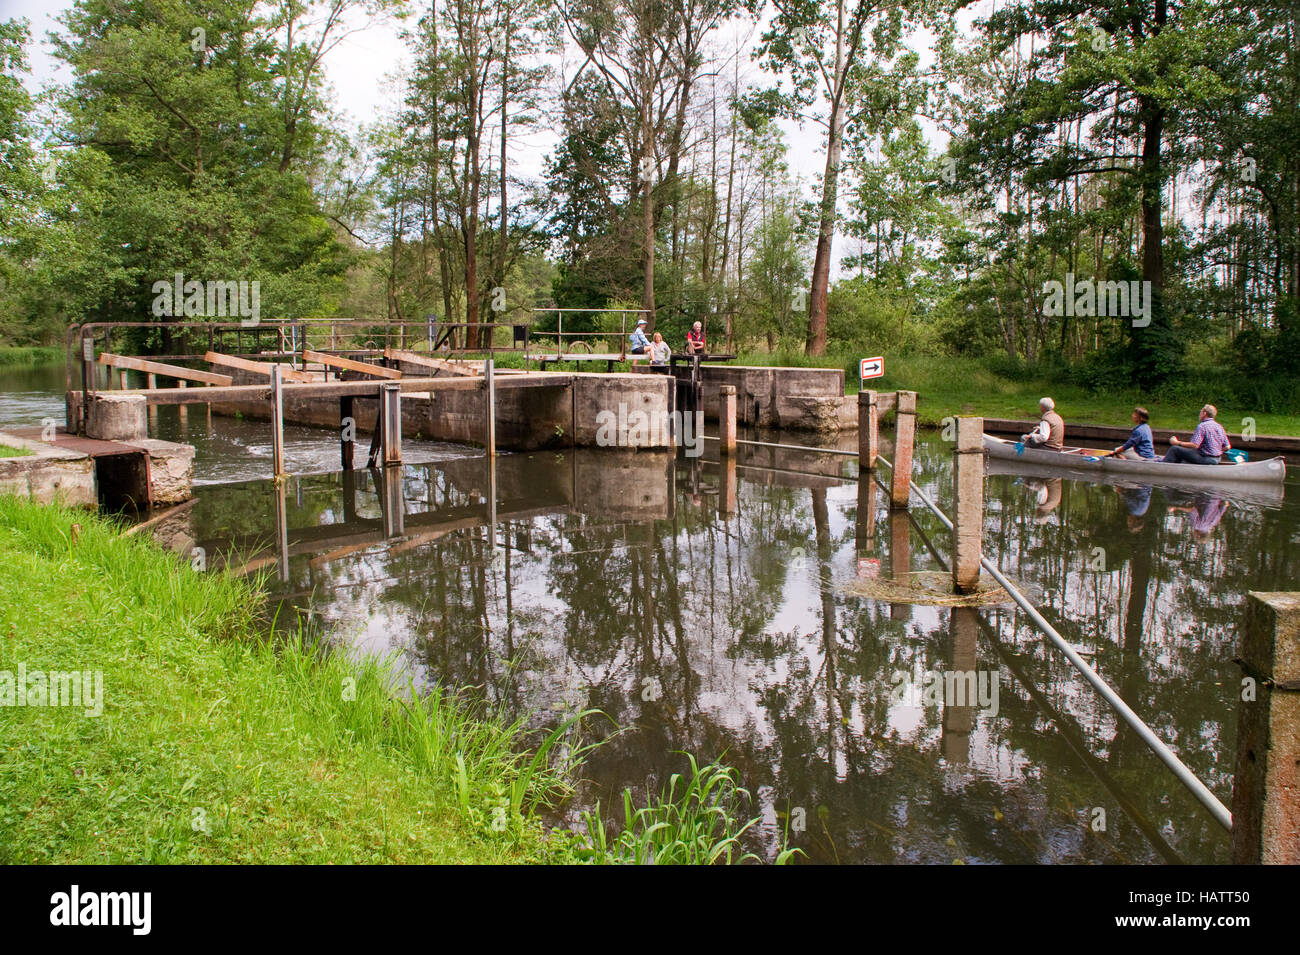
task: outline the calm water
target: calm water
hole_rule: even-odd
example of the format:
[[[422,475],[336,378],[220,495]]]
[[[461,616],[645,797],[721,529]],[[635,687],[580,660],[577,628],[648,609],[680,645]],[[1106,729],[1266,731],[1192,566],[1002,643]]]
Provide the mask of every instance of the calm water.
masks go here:
[[[599,707],[622,728],[589,760],[577,807],[660,786],[689,753],[735,766],[763,821],[751,848],[772,855],[789,819],[791,841],[817,862],[1227,862],[1228,836],[1012,605],[971,610],[886,603],[875,596],[883,579],[943,569],[951,547],[941,523],[918,504],[909,516],[889,512],[885,492],[857,482],[850,459],[767,449],[741,453],[739,468],[720,467],[712,446],[704,459],[603,451],[502,455],[493,472],[475,450],[425,443],[420,462],[390,474],[325,472],[291,479],[279,492],[265,479],[266,424],[216,419],[223,436],[206,438],[206,417],[195,407],[184,424],[163,409],[157,436],[187,435],[199,445],[199,479],[213,484],[159,533],[175,547],[203,546],[209,565],[266,571],[277,594],[338,643],[396,657],[416,682],[465,686],[544,727],[575,707]],[[1299,590],[1300,487],[1289,483],[1284,503],[991,474],[986,481],[986,550],[1220,799],[1230,804],[1240,672],[1232,660],[1247,590]],[[62,400],[13,375],[0,376],[0,425],[39,424],[42,414],[62,415]],[[917,451],[917,482],[949,511],[951,447],[926,434]],[[998,694],[962,701],[920,692],[932,672],[977,671]],[[304,429],[289,444],[290,466],[305,472],[337,467],[333,437]],[[786,433],[769,439],[807,443],[808,437]]]

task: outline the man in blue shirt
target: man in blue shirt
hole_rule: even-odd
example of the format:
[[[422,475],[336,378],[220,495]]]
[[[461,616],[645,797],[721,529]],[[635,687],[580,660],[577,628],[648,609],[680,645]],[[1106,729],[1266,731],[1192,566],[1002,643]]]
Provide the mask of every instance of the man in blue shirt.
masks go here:
[[[639,318],[634,331],[629,337],[630,346],[629,351],[632,354],[646,354],[650,347],[650,343],[645,334],[644,329],[648,324],[647,320]]]
[[[1200,422],[1189,441],[1182,441],[1175,436],[1170,439],[1171,447],[1163,458],[1164,462],[1200,464],[1204,465],[1219,464],[1223,453],[1232,447],[1226,431],[1216,420],[1217,410],[1214,405],[1206,404],[1199,413]]]
[[[1152,434],[1149,424],[1149,413],[1146,408],[1136,407],[1131,415],[1135,426],[1124,444],[1108,453],[1106,457],[1117,456],[1132,460],[1155,460]]]

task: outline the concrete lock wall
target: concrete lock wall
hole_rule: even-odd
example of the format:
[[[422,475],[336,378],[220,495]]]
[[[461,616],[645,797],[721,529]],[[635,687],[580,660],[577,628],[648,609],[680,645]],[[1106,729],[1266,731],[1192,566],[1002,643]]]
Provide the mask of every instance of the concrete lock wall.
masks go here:
[[[724,385],[735,386],[737,393],[737,420],[746,425],[832,433],[857,428],[856,398],[844,396],[844,371],[836,368],[808,368],[701,364],[702,402],[706,419],[717,420],[720,406],[719,388]],[[689,368],[680,364],[676,368],[679,376],[689,375]]]
[[[657,422],[670,410],[669,378],[631,374],[575,373],[536,373],[528,377],[540,383],[553,374],[556,382],[496,388],[496,441],[499,449],[526,451],[572,445],[596,447],[600,412],[607,410],[617,417],[620,409],[645,411]],[[480,389],[401,394],[403,436],[481,444],[485,441],[485,393]],[[301,398],[284,393],[284,422],[335,429],[339,426],[339,399]],[[266,401],[213,402],[214,414],[236,414],[259,420],[270,420],[270,406]],[[359,433],[369,434],[375,425],[378,398],[353,398],[353,415]],[[636,447],[665,448],[670,446],[667,430],[655,426]],[[233,384],[269,385],[264,377],[233,369]]]
[[[94,462],[88,455],[61,450],[40,442],[0,433],[0,443],[30,451],[32,455],[0,459],[0,493],[28,497],[39,503],[49,503],[57,499],[70,506],[81,506],[93,508],[97,505],[97,491]]]

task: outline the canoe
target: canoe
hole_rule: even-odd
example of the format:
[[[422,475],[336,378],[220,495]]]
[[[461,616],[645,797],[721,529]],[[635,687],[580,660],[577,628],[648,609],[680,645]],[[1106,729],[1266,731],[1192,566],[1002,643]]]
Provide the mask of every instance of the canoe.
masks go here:
[[[990,458],[1009,460],[1079,472],[1100,473],[1133,479],[1168,480],[1205,487],[1225,486],[1230,487],[1249,483],[1280,484],[1285,480],[1285,459],[1280,456],[1258,461],[1204,465],[1165,462],[1159,459],[1141,461],[1115,457],[1101,457],[1108,449],[1067,448],[1057,451],[1025,446],[1018,454],[1016,442],[984,433],[983,445]]]
[[[1235,503],[1277,508],[1284,504],[1285,484],[1258,481],[1224,482],[1209,488],[1206,483],[1163,476],[1158,477],[1123,475],[1094,471],[1083,471],[1010,459],[987,457],[985,464],[986,474],[1012,477],[1030,481],[1049,481],[1062,479],[1125,489],[1157,486],[1165,490],[1195,496],[1208,494],[1231,500]]]

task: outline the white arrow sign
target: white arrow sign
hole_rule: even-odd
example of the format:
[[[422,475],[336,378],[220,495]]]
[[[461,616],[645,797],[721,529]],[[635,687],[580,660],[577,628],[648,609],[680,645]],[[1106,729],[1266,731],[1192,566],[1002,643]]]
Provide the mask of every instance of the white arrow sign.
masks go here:
[[[883,357],[864,358],[860,360],[860,378],[863,380],[882,377],[884,373],[884,364]]]

